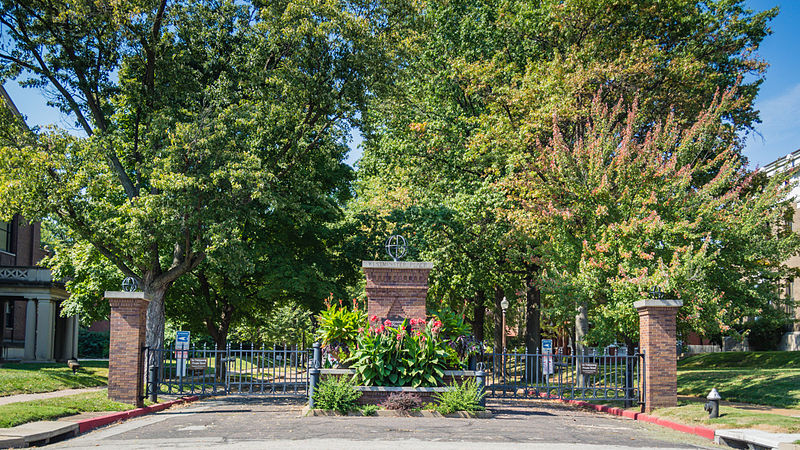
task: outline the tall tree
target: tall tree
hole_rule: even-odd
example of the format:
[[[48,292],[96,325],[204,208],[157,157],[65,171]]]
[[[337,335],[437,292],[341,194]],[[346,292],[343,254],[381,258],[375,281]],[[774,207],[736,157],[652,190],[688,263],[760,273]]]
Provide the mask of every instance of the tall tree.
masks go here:
[[[364,204],[385,197],[402,199],[401,207],[421,206],[430,210],[433,206],[458,211],[459,229],[469,229],[482,222],[480,238],[468,241],[478,248],[484,264],[499,263],[491,267],[458,265],[459,269],[480,271],[506,283],[527,283],[526,310],[534,312],[544,280],[545,257],[534,234],[516,233],[505,216],[495,211],[520,209],[515,198],[497,194],[539,152],[536,142],[548,142],[553,131],[552,116],[558,116],[561,135],[569,143],[581,136],[596,93],[602,88],[603,101],[638,98],[640,115],[650,124],[672,111],[675,122],[690,124],[704,108],[716,90],[732,87],[743,74],[749,81],[736,92],[739,100],[725,113],[734,130],[747,130],[758,118],[752,104],[766,65],[752,53],[768,32],[767,23],[778,11],[752,12],[739,1],[691,1],[667,2],[624,0],[546,0],[537,2],[484,0],[479,2],[428,2],[408,36],[415,45],[396,90],[369,111],[366,130],[367,142],[361,173]],[[560,298],[551,290],[541,311],[567,307],[578,314],[576,322],[585,323],[588,309]],[[526,340],[535,346],[536,313],[528,325]],[[460,249],[453,241],[430,241],[434,248]],[[463,204],[484,211],[480,214],[460,214]],[[491,282],[477,289],[494,289]],[[464,239],[464,234],[454,234],[455,240]]]
[[[777,287],[790,271],[782,262],[800,250],[800,238],[794,233],[776,233],[784,224],[790,189],[786,173],[767,180],[760,174],[747,171],[736,140],[731,138],[730,124],[723,119],[735,102],[733,93],[727,92],[715,98],[710,107],[688,128],[672,115],[643,133],[639,131],[648,120],[635,104],[626,110],[621,101],[611,109],[596,96],[582,134],[573,142],[565,140],[556,124],[553,137],[510,186],[510,193],[523,207],[509,212],[514,222],[540,237],[544,253],[548,255],[549,280],[588,307],[594,327],[586,338],[605,345],[619,339],[632,343],[638,341],[638,320],[632,302],[649,296],[650,287],[659,287],[670,297],[685,300],[679,314],[679,327],[707,335],[725,333],[739,318],[760,316],[780,304]]]
[[[53,105],[80,127],[76,134],[57,128],[27,131],[15,120],[0,121],[0,216],[18,212],[31,219],[53,218],[70,230],[74,239],[89,243],[126,276],[133,276],[152,299],[148,309],[147,345],[157,347],[163,340],[165,294],[178,278],[199,267],[213,247],[234,238],[245,217],[264,214],[294,202],[296,193],[323,194],[318,174],[341,167],[343,138],[361,106],[383,76],[392,72],[393,42],[397,37],[397,22],[407,16],[403,3],[298,0],[276,2],[216,0],[110,2],[45,0],[29,1],[1,0],[0,5],[0,79],[23,77],[23,85],[45,89]]]

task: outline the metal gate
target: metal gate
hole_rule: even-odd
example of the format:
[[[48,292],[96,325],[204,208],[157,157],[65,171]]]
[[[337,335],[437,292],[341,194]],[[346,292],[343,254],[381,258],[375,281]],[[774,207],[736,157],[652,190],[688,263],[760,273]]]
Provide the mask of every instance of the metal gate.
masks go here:
[[[186,349],[169,348],[165,349],[146,349],[147,379],[145,396],[150,396],[154,392],[160,395],[294,395],[303,396],[307,395],[309,350],[285,347],[259,348],[252,345],[238,344],[233,346],[229,345],[224,349],[190,348]]]
[[[486,372],[486,392],[489,397],[551,398],[600,401],[622,401],[627,405],[644,404],[644,356],[640,353],[629,355],[568,355],[556,354],[495,353],[483,355],[477,367]]]

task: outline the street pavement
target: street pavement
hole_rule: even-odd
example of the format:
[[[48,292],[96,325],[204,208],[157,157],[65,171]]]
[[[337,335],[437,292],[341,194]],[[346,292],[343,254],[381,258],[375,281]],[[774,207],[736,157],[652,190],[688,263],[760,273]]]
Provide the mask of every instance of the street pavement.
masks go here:
[[[468,419],[401,417],[299,417],[305,399],[291,398],[243,398],[231,396],[204,400],[103,428],[54,445],[59,448],[103,448],[126,449],[153,448],[222,448],[341,449],[352,450],[361,448],[398,450],[428,448],[461,450],[471,448],[490,450],[513,447],[555,450],[571,448],[586,450],[605,448],[719,448],[708,440],[652,425],[589,411],[550,401],[491,401],[488,406],[496,416],[491,419]]]

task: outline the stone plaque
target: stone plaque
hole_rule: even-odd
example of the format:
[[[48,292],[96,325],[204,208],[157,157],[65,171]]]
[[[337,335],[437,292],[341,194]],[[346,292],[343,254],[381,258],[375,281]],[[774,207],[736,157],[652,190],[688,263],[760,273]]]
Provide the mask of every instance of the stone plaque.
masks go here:
[[[377,316],[381,323],[388,319],[394,324],[399,324],[405,319],[427,319],[426,300],[428,288],[428,276],[433,264],[428,262],[383,261],[364,261],[362,265],[366,278],[366,291],[368,299],[368,317]]]

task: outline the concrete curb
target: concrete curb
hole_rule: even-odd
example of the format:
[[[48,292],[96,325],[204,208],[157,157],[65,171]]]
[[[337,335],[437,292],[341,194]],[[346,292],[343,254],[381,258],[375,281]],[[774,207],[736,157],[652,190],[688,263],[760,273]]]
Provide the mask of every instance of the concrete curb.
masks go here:
[[[444,415],[436,411],[430,410],[408,411],[384,410],[376,410],[373,415],[376,417],[415,417],[438,418],[461,418],[484,419],[490,419],[494,417],[490,410],[472,412],[460,411]],[[329,410],[317,409],[310,409],[306,405],[301,411],[301,417],[324,416],[340,416],[363,417],[369,417],[358,411],[351,411],[345,414]]]
[[[164,410],[178,404],[189,403],[198,400],[200,396],[189,396],[171,401],[126,411],[116,412],[103,416],[86,419],[76,422],[79,427],[78,434],[82,434],[97,428],[116,422],[125,420],[147,414]]]
[[[615,407],[610,407],[606,405],[598,405],[583,401],[575,400],[559,399],[559,401],[576,406],[588,408],[600,412],[629,418],[635,420],[651,423],[678,431],[696,435],[713,441],[715,438],[715,430],[707,427],[686,425],[643,413],[625,410]]]

